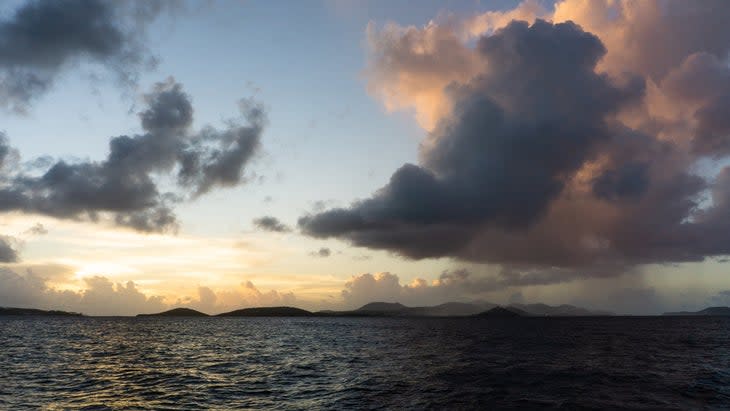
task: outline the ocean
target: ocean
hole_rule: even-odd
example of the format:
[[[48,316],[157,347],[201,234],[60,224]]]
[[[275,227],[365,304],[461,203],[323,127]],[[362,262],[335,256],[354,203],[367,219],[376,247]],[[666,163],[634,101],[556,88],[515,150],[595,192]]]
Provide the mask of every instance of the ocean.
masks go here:
[[[284,410],[427,409],[604,410],[730,410],[730,317],[609,317],[553,318],[112,318],[0,317],[0,409],[184,410],[199,409],[277,409]]]

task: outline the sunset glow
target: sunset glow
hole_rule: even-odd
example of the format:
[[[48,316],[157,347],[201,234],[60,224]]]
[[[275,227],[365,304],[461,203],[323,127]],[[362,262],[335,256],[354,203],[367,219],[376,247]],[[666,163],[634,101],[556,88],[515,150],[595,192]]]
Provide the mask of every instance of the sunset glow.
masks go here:
[[[100,287],[128,314],[181,304],[215,310],[292,301],[306,309],[349,308],[364,301],[383,300],[429,306],[450,301],[571,303],[624,313],[647,314],[723,303],[727,297],[727,235],[728,129],[722,111],[730,89],[727,60],[730,43],[701,30],[722,14],[669,1],[504,1],[487,2],[423,3],[418,11],[344,2],[295,3],[275,12],[262,2],[115,6],[108,11],[116,20],[96,36],[120,39],[98,50],[69,38],[37,60],[19,52],[1,66],[0,94],[4,100],[2,217],[3,239],[0,305],[68,309],[91,314],[114,313],[83,299]],[[3,4],[3,25],[22,18],[23,1]],[[35,76],[41,86],[24,90],[21,76]],[[680,21],[688,34],[679,41],[672,30]],[[44,41],[17,30],[15,41]]]

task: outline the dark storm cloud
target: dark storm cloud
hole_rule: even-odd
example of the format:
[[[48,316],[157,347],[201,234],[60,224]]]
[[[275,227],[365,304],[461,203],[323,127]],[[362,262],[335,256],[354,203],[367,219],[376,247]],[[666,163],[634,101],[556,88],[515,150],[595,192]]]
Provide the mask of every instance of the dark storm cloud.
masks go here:
[[[275,217],[271,216],[263,216],[252,220],[255,227],[261,230],[275,232],[288,232],[292,230],[289,227],[281,222]]]
[[[259,148],[261,134],[265,117],[260,106],[247,102],[242,113],[245,124],[230,120],[225,129],[219,130],[209,126],[198,132],[192,131],[193,110],[189,97],[173,79],[155,85],[151,93],[145,96],[147,108],[138,115],[145,133],[131,136],[120,136],[110,139],[108,157],[101,161],[71,162],[62,160],[56,161],[38,175],[20,173],[12,176],[6,185],[0,186],[0,211],[16,210],[49,215],[61,218],[98,220],[101,213],[111,213],[114,223],[143,231],[161,231],[174,230],[178,222],[171,207],[176,203],[202,194],[215,187],[235,185],[244,181],[245,167]],[[173,192],[161,192],[156,179],[160,175],[177,176],[178,189]],[[0,155],[8,150],[6,141],[0,141]]]
[[[343,236],[357,245],[390,249],[411,257],[441,256],[455,253],[471,241],[484,223],[519,229],[530,225],[544,214],[547,206],[562,191],[567,177],[593,156],[596,145],[609,138],[611,130],[605,119],[627,101],[641,94],[643,83],[635,80],[622,89],[594,71],[594,67],[605,51],[600,41],[571,23],[554,25],[540,20],[532,26],[515,22],[493,36],[481,38],[478,45],[479,53],[490,62],[488,71],[464,84],[451,86],[452,114],[438,123],[421,148],[421,166],[406,164],[394,173],[389,183],[371,198],[355,204],[350,209],[335,209],[299,219],[304,232],[317,237]]]
[[[715,157],[719,157],[730,154],[730,101],[730,69],[725,62],[715,55],[704,52],[690,54],[679,67],[671,71],[663,81],[662,85],[669,97],[691,104],[693,117],[697,124],[697,131],[692,141],[692,147],[696,153]]]
[[[195,189],[195,195],[201,195],[216,187],[234,186],[242,182],[243,176],[242,170],[260,148],[260,134],[266,121],[265,114],[261,105],[251,100],[242,100],[239,105],[242,113],[248,120],[250,126],[246,127],[235,126],[224,130],[218,130],[211,128],[205,128],[198,135],[191,139],[188,146],[184,148],[181,157],[181,167],[178,177],[181,185],[192,185]]]
[[[633,74],[615,69],[616,57],[610,60],[611,75],[601,72],[606,50],[599,39],[572,23],[553,24],[538,20],[531,26],[517,21],[478,40],[471,51],[479,69],[467,80],[453,79],[443,92],[450,111],[441,117],[421,145],[419,165],[406,164],[396,170],[387,184],[367,199],[354,202],[350,207],[317,211],[300,218],[299,225],[304,233],[317,238],[340,238],[358,246],[388,250],[410,258],[447,257],[519,267],[481,285],[488,288],[560,282],[581,276],[595,277],[625,273],[638,264],[694,261],[730,254],[730,169],[724,169],[714,178],[697,174],[697,163],[705,158],[724,159],[730,154],[730,72],[722,56],[695,49],[678,58],[679,64],[664,70],[666,76],[648,84],[641,76],[653,78],[644,72]],[[401,68],[404,78],[418,67],[391,61],[402,57],[403,49],[388,50],[390,43],[378,43],[376,66]],[[411,28],[401,36],[414,35]],[[440,35],[429,28],[422,32]],[[391,29],[387,36],[400,35]]]
[[[112,71],[122,83],[135,84],[139,71],[156,62],[144,46],[145,28],[163,9],[175,6],[172,2],[163,1],[125,2],[101,0],[31,0],[22,5],[11,15],[0,21],[0,100],[5,108],[21,112],[26,110],[31,102],[50,88],[61,71],[81,62],[97,63]]]
[[[628,163],[617,169],[606,170],[593,181],[593,193],[598,197],[605,200],[636,199],[645,193],[649,186],[648,165],[641,163]]]

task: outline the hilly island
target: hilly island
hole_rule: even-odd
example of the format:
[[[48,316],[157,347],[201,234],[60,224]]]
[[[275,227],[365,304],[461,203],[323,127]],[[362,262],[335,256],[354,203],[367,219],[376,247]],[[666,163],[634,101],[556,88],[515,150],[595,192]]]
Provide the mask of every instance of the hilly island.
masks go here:
[[[399,303],[381,302],[372,302],[354,310],[338,311],[329,310],[313,311],[287,306],[263,307],[249,307],[211,315],[191,308],[180,307],[156,313],[140,313],[135,317],[146,318],[168,317],[185,318],[222,317],[404,317],[452,317],[508,318],[517,317],[596,317],[617,316],[612,312],[588,309],[565,304],[556,306],[539,303],[533,304],[513,304],[502,306],[486,302],[467,303],[459,302],[450,302],[432,306],[409,307]],[[0,316],[88,317],[83,314],[58,310],[45,310],[30,308],[0,307]],[[697,311],[665,312],[661,316],[730,316],[730,307],[710,307]]]

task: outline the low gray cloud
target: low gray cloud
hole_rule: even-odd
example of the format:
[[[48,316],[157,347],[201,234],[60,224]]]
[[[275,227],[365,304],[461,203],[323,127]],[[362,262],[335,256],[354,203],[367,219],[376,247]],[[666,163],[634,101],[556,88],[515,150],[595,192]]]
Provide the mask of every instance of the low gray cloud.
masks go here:
[[[40,223],[36,223],[31,227],[27,230],[25,232],[26,234],[33,235],[43,235],[48,234],[48,230],[47,229],[44,225]]]
[[[450,301],[481,300],[488,293],[503,289],[512,285],[510,281],[506,281],[500,274],[488,276],[473,276],[470,271],[463,269],[443,271],[435,281],[427,281],[421,278],[417,278],[408,284],[401,284],[399,276],[390,272],[368,273],[354,275],[345,284],[341,294],[345,306],[351,308],[358,307],[373,301],[396,302],[411,306],[434,305]]]
[[[730,306],[730,290],[721,291],[710,297],[709,301],[711,305],[722,306]]]
[[[597,310],[610,310],[622,314],[656,315],[666,311],[689,309],[699,309],[709,302],[717,305],[727,301],[727,292],[710,296],[704,291],[662,294],[652,287],[644,283],[641,276],[633,272],[617,277],[607,272],[590,274],[591,278],[586,280],[584,275],[571,270],[557,270],[523,269],[516,267],[503,267],[493,272],[482,272],[460,269],[443,271],[434,281],[417,278],[408,283],[402,283],[398,275],[387,272],[353,275],[340,292],[345,308],[355,308],[374,301],[397,302],[412,306],[435,305],[446,302],[460,301],[465,302],[485,301],[495,303],[528,303],[571,304]],[[543,286],[574,282],[571,287],[559,289],[567,290],[574,289],[580,290],[563,292],[540,287],[523,288],[526,286]]]
[[[374,301],[397,302],[412,306],[435,305],[446,302],[461,301],[485,301],[487,296],[493,296],[494,292],[521,285],[523,279],[522,274],[514,271],[475,275],[465,269],[443,271],[434,282],[418,278],[406,284],[402,284],[398,275],[389,272],[369,273],[354,275],[345,284],[341,294],[345,306],[350,308],[357,307]],[[554,278],[552,282],[564,282],[570,280]]]
[[[84,62],[100,65],[114,74],[118,82],[128,86],[136,85],[139,72],[155,65],[156,59],[145,46],[146,26],[164,10],[179,7],[178,3],[162,0],[155,0],[140,2],[122,2],[110,0],[61,1],[47,0],[31,0],[23,4],[10,15],[0,20],[0,106],[18,112],[24,112],[35,99],[49,90],[61,73]]]
[[[310,252],[309,255],[313,257],[316,257],[325,258],[329,257],[332,253],[330,249],[325,247],[323,247],[318,250]]]
[[[0,236],[0,262],[5,263],[10,263],[17,262],[19,259],[18,253],[16,249],[15,242],[11,237],[4,236]]]
[[[253,219],[254,226],[259,229],[264,231],[277,232],[288,232],[292,230],[289,227],[281,222],[275,217],[271,216],[264,216]]]
[[[214,290],[209,287],[203,286],[198,287],[198,295],[195,297],[185,297],[177,300],[172,306],[181,306],[188,307],[211,314],[215,314],[248,307],[285,306],[295,305],[298,301],[293,292],[282,292],[275,290],[262,291],[250,281],[246,281],[238,287],[233,287],[222,290]]]
[[[245,182],[245,168],[258,151],[265,120],[263,108],[254,102],[247,100],[241,103],[241,120],[230,120],[223,130],[208,126],[199,131],[192,130],[193,110],[189,97],[175,80],[171,78],[164,82],[157,83],[144,99],[147,106],[139,115],[144,134],[110,138],[108,157],[101,161],[77,161],[55,160],[39,174],[20,172],[6,176],[0,184],[0,211],[20,211],[48,215],[60,218],[98,220],[108,214],[114,223],[141,231],[174,231],[178,223],[172,208],[176,203],[197,197],[215,188],[233,186]],[[161,191],[156,178],[161,175],[176,177],[177,189],[169,192]],[[3,149],[0,153],[12,152],[5,139],[0,142]]]

